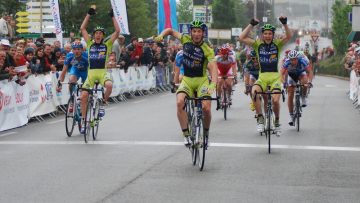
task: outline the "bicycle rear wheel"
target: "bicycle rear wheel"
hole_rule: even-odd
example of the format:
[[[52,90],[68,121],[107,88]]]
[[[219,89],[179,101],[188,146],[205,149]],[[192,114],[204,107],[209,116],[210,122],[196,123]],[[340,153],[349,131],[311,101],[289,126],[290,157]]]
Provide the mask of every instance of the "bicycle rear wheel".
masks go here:
[[[98,131],[100,120],[99,114],[100,104],[100,99],[97,99],[99,100],[95,101],[93,113],[92,131],[92,133],[93,140],[96,140],[97,138]]]
[[[227,89],[223,88],[223,105],[224,119],[227,120],[227,110],[228,104],[226,90]]]
[[[203,120],[201,117],[198,121],[198,124],[196,128],[196,132],[198,140],[197,148],[198,154],[198,164],[200,171],[202,171],[205,163],[206,145],[206,140],[204,135],[203,126]]]
[[[65,124],[66,132],[68,137],[71,137],[72,133],[73,133],[74,127],[76,123],[75,116],[75,105],[74,98],[72,97],[70,97],[67,104],[65,115]]]
[[[89,143],[88,142],[90,139],[90,135],[92,120],[93,120],[92,115],[92,101],[89,101],[93,99],[90,97],[88,97],[88,101],[87,106],[85,120],[84,124],[85,126],[84,139],[85,143]]]

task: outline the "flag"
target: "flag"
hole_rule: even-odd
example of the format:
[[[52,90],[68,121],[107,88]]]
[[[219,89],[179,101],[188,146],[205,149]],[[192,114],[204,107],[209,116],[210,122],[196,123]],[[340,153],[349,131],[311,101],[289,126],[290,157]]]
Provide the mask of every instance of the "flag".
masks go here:
[[[158,3],[158,33],[161,33],[164,29],[169,28],[171,28],[177,31],[178,29],[177,19],[176,6],[176,0],[159,0]]]
[[[61,24],[59,8],[58,0],[50,0],[50,4],[52,12],[54,25],[55,29],[55,32],[57,40],[60,41],[62,48],[63,42],[63,33]]]
[[[127,13],[125,0],[111,0],[111,3],[114,14],[114,16],[116,20],[119,25],[121,34],[130,34],[129,30],[128,25]]]

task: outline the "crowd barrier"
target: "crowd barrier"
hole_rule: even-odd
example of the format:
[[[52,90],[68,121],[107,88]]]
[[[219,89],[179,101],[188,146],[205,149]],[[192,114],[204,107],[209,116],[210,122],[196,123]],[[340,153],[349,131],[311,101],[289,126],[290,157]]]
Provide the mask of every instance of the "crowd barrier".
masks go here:
[[[31,75],[26,81],[25,85],[21,86],[12,81],[4,80],[0,81],[0,132],[6,130],[22,126],[27,124],[32,117],[40,121],[44,119],[40,116],[46,115],[55,116],[54,112],[56,112],[59,108],[62,110],[66,109],[62,106],[67,104],[69,97],[69,92],[68,85],[64,84],[61,92],[56,91],[58,73],[51,73],[44,75]],[[144,95],[143,92],[153,90],[153,92],[164,91],[168,90],[169,78],[170,72],[167,68],[162,70],[164,74],[157,74],[156,68],[152,68],[149,72],[149,68],[145,66],[140,66],[136,67],[129,67],[127,73],[119,69],[113,69],[109,70],[113,78],[113,89],[111,97],[116,103],[120,100],[126,100],[125,93],[128,93],[134,96],[137,95]],[[158,80],[164,81],[163,83],[157,84]],[[68,81],[67,77],[64,81]]]
[[[360,78],[353,69],[350,74],[350,80],[349,93],[349,97],[352,102],[353,100],[353,106],[354,104],[355,108],[360,108]]]

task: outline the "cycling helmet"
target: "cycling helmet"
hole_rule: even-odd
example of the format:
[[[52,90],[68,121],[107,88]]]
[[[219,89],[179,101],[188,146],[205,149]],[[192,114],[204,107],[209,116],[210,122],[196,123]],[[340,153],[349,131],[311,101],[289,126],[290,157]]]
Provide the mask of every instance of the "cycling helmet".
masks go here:
[[[230,50],[229,50],[225,45],[221,47],[220,52],[219,50],[220,55],[229,55]]]
[[[76,41],[74,42],[73,42],[71,46],[72,46],[72,49],[74,49],[78,48],[83,49],[83,46],[81,42],[77,41]]]
[[[291,59],[298,58],[299,54],[299,52],[295,50],[291,50],[288,54],[288,58]]]
[[[207,26],[206,25],[206,24],[201,21],[197,20],[193,20],[195,21],[192,21],[190,25],[190,29],[197,28],[199,28],[203,30],[204,32]]]
[[[251,56],[249,57],[256,57],[256,52],[253,50],[252,50],[249,55]]]
[[[273,32],[274,33],[276,29],[273,25],[269,24],[266,24],[261,28],[262,32],[263,32],[267,30],[269,30]]]
[[[97,32],[95,31],[99,31],[103,32],[104,35],[106,35],[105,28],[101,27],[102,26],[98,26],[94,29],[93,33]]]

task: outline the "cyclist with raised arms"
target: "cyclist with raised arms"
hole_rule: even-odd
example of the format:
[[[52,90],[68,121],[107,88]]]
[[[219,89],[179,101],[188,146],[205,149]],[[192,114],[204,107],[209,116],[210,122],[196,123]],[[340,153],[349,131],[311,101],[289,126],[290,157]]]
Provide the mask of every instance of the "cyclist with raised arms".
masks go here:
[[[228,78],[224,80],[220,77],[228,76],[227,77],[231,76],[235,78],[236,79],[237,68],[235,55],[231,54],[231,52],[230,48],[225,45],[220,48],[218,55],[215,56],[216,64],[217,62],[218,72],[219,78],[217,86],[217,95],[220,96],[222,95],[222,87],[223,83],[225,83],[227,88],[227,95],[229,95],[229,103],[231,104],[232,100],[231,99],[231,94],[233,83],[234,78]]]
[[[190,36],[186,34],[183,34],[169,28],[162,31],[155,39],[155,41],[159,41],[163,40],[164,36],[171,35],[180,40],[183,45],[183,60],[182,64],[184,68],[184,75],[180,85],[177,91],[177,115],[184,138],[185,147],[190,145],[190,133],[188,127],[188,121],[186,112],[184,108],[185,104],[185,97],[194,97],[194,93],[197,92],[197,97],[211,97],[211,95],[216,89],[217,79],[217,66],[214,57],[214,51],[203,41],[205,32],[207,26],[203,22],[195,20],[190,25]],[[204,136],[208,138],[211,119],[211,101],[204,100],[202,104],[204,116]],[[207,68],[211,76],[211,82],[210,84],[207,75],[206,70]]]
[[[239,40],[245,43],[250,46],[252,46],[256,53],[259,62],[260,68],[259,77],[252,88],[253,102],[254,100],[257,116],[257,132],[264,132],[264,117],[262,111],[259,95],[256,96],[259,97],[255,99],[256,92],[264,92],[269,85],[272,92],[278,91],[277,92],[281,91],[281,76],[278,69],[278,65],[280,60],[280,55],[282,47],[290,40],[292,35],[290,30],[287,24],[287,17],[281,16],[279,19],[283,25],[287,35],[280,39],[274,39],[275,31],[275,27],[270,24],[266,24],[261,28],[262,34],[262,39],[257,39],[255,40],[249,37],[248,36],[249,32],[260,22],[256,19],[252,19],[250,23],[239,36]],[[280,114],[280,94],[274,94],[272,98],[274,106],[275,121],[274,125],[275,127],[275,131],[278,135],[281,133],[280,126],[279,118]]]
[[[99,26],[94,29],[93,34],[93,39],[91,38],[86,29],[90,20],[91,16],[96,14],[96,7],[91,7],[88,12],[80,28],[83,37],[87,44],[89,63],[88,78],[82,86],[89,89],[93,87],[96,81],[105,88],[104,99],[104,103],[106,103],[112,91],[112,78],[110,74],[106,69],[106,65],[108,61],[108,57],[112,50],[113,43],[117,38],[119,36],[120,30],[119,26],[114,17],[114,14],[112,10],[108,13],[112,20],[115,30],[108,41],[104,42],[105,34],[105,29]],[[86,113],[88,93],[87,91],[83,91],[81,97],[81,110],[83,116]]]
[[[308,85],[311,85],[313,74],[308,62],[305,59],[301,58],[299,52],[295,50],[291,50],[288,55],[288,60],[283,65],[281,70],[282,78],[282,83],[287,83],[288,89],[287,87],[288,95],[288,107],[290,116],[289,125],[294,125],[293,121],[294,96],[295,87],[298,81],[304,86],[302,94],[301,92],[302,108],[307,106],[306,96]],[[287,81],[284,80],[288,74]]]

